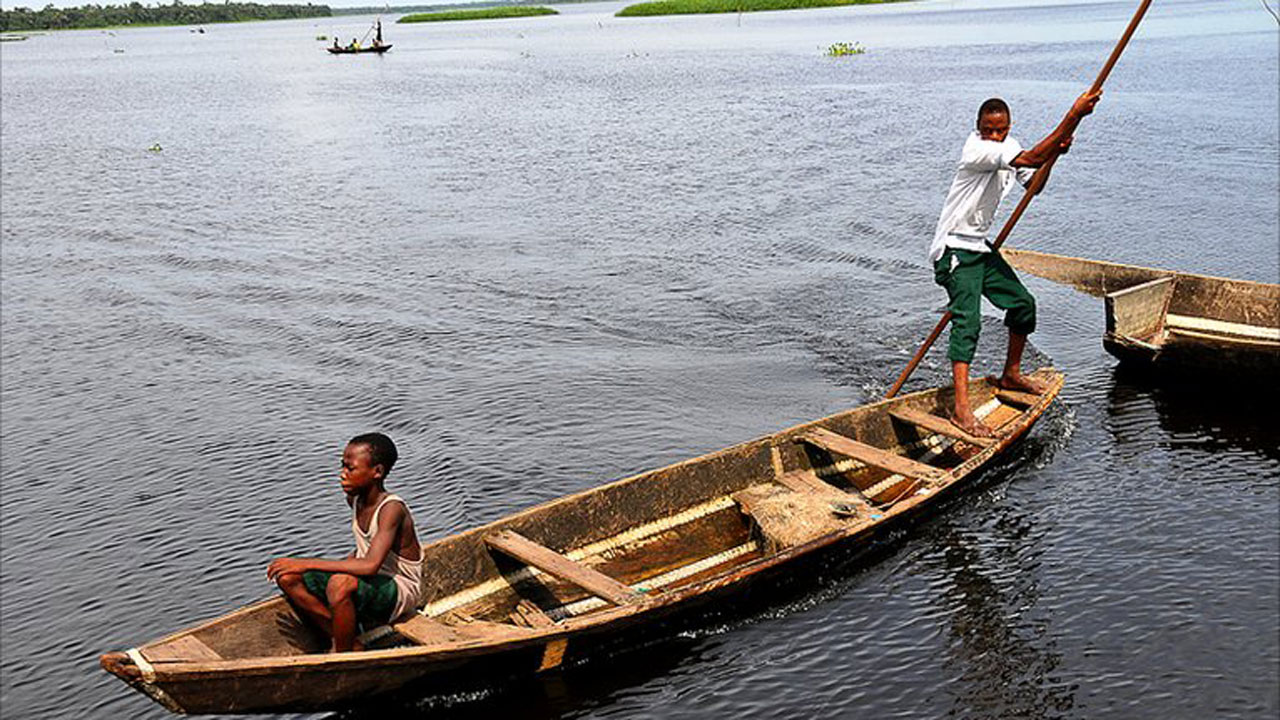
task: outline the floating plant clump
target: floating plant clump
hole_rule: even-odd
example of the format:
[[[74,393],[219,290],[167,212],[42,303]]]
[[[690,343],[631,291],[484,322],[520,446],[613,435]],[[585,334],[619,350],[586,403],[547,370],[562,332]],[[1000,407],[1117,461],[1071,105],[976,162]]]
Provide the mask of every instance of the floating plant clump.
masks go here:
[[[865,54],[866,48],[860,43],[854,43],[837,43],[833,44],[827,48],[826,55],[834,57]]]

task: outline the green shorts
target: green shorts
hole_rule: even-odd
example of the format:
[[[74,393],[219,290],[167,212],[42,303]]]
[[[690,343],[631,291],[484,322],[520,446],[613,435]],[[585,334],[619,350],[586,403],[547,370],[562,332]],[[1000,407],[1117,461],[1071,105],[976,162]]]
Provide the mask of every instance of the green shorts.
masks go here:
[[[935,281],[946,289],[949,297],[948,309],[953,315],[948,354],[953,362],[971,362],[974,356],[981,327],[980,299],[984,296],[997,307],[1006,311],[1004,324],[1014,333],[1028,336],[1036,328],[1036,306],[1033,298],[1008,264],[997,251],[984,253],[952,248],[948,248],[934,265]]]
[[[367,630],[387,623],[397,603],[398,589],[392,577],[385,575],[359,576],[354,600],[357,618],[362,628]],[[311,570],[303,573],[303,582],[308,591],[328,606],[327,586],[330,579],[335,573]]]

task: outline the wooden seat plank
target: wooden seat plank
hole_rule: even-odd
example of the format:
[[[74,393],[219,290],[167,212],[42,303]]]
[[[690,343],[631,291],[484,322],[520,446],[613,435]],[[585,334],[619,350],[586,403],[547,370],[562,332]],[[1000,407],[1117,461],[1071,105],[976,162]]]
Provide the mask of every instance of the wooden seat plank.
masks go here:
[[[484,538],[485,543],[491,548],[499,551],[551,575],[574,584],[615,605],[625,605],[640,599],[642,595],[614,579],[574,561],[511,530],[504,530]]]
[[[904,407],[889,411],[891,416],[902,421],[919,427],[934,433],[960,440],[970,444],[985,447],[993,444],[995,439],[978,437],[966,432],[947,419],[939,416],[909,408]]]
[[[997,390],[996,397],[1000,400],[1008,404],[1017,405],[1024,407],[1032,407],[1040,400],[1040,396],[1030,393],[1008,390]]]
[[[940,482],[946,478],[946,471],[911,459],[852,439],[822,428],[812,428],[798,435],[797,441],[808,443],[827,451],[851,457],[865,463],[903,476],[928,482]]]
[[[1166,316],[1166,327],[1172,330],[1186,330],[1197,331],[1208,334],[1237,336],[1254,339],[1280,342],[1280,327],[1273,327],[1245,324],[1192,316],[1178,315],[1170,313]]]

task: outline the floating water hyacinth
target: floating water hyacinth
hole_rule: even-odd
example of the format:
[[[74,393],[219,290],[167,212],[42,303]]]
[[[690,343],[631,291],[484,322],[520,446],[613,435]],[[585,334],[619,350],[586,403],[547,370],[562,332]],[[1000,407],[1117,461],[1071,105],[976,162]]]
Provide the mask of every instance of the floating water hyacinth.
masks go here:
[[[866,48],[859,43],[837,43],[830,45],[825,54],[832,57],[865,54]]]

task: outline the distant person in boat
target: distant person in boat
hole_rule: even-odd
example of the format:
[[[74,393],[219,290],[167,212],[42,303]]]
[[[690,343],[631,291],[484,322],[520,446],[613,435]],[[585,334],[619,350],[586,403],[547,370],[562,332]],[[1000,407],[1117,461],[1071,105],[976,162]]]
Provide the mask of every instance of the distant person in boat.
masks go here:
[[[1010,332],[1003,374],[993,380],[1004,389],[1040,394],[1046,389],[1039,382],[1021,373],[1021,360],[1027,338],[1036,328],[1036,302],[1004,259],[991,246],[988,236],[998,205],[1012,187],[1015,178],[1026,186],[1037,169],[1055,153],[1066,153],[1072,143],[1066,121],[1028,151],[1009,135],[1012,115],[1006,102],[994,97],[984,102],[979,109],[976,127],[963,146],[960,161],[939,218],[929,252],[937,283],[945,288],[949,297],[948,309],[952,314],[948,355],[952,363],[955,398],[952,422],[977,437],[993,437],[993,432],[975,416],[969,405],[968,386],[970,365],[975,353],[981,325],[980,299],[984,296],[1007,314],[1004,321]],[[1069,115],[1077,120],[1092,112],[1102,93],[1087,92],[1074,102]]]
[[[335,36],[334,38],[333,47],[336,51],[341,49],[338,38]]]
[[[274,559],[267,568],[268,578],[279,586],[295,609],[330,638],[333,652],[363,649],[356,641],[358,624],[366,630],[389,623],[413,612],[419,602],[422,556],[412,516],[402,499],[386,490],[384,481],[397,460],[397,450],[390,438],[377,432],[354,437],[345,447],[341,461],[340,484],[352,509],[351,527],[357,549],[344,560],[287,557]]]
[[[354,50],[359,50],[359,43],[357,38],[353,38],[349,46],[349,49]]]

